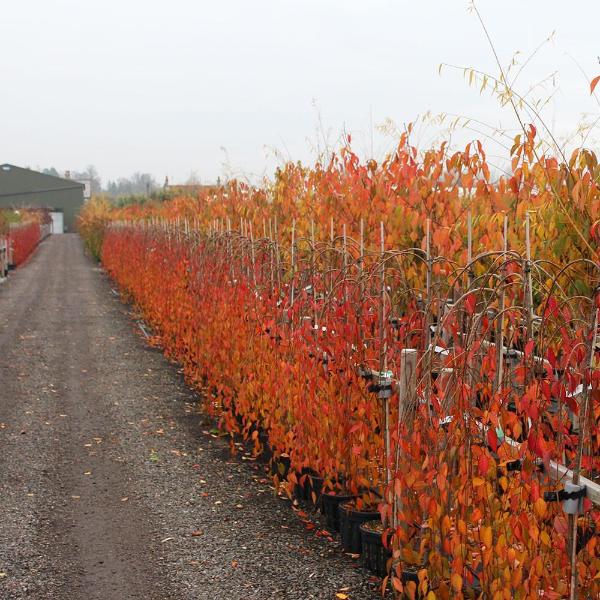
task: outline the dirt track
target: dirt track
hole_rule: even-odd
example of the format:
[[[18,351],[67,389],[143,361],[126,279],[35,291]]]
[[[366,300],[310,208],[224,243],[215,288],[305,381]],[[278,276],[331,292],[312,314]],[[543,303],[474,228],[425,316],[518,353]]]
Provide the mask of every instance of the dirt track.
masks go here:
[[[223,441],[210,435],[196,407],[197,398],[183,383],[176,367],[144,343],[129,315],[129,310],[116,299],[105,276],[84,254],[78,236],[54,236],[42,244],[31,261],[0,287],[0,598],[125,600],[130,599],[330,599],[341,589],[353,600],[375,597],[364,572],[335,545],[307,531],[286,501],[274,497],[259,465],[231,458]]]

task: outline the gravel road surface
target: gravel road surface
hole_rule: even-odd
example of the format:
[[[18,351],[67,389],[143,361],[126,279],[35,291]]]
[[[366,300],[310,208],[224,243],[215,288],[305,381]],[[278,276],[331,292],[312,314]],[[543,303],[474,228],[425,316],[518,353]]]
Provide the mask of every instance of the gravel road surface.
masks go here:
[[[230,455],[226,442],[210,431],[212,427],[198,410],[198,398],[184,383],[178,368],[146,344],[126,305],[121,304],[104,273],[85,255],[78,235],[66,234],[45,240],[30,261],[0,287],[0,599],[124,600],[129,599],[335,599],[337,592],[353,600],[377,598],[376,583],[333,543],[308,530],[288,501],[275,496],[261,464]]]

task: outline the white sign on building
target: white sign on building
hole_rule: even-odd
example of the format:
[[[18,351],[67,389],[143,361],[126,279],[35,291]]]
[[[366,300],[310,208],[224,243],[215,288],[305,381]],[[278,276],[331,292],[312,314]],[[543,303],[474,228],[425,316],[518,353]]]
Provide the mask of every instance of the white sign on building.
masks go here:
[[[84,201],[88,201],[91,197],[92,196],[91,185],[91,179],[75,179],[75,181],[84,185]]]

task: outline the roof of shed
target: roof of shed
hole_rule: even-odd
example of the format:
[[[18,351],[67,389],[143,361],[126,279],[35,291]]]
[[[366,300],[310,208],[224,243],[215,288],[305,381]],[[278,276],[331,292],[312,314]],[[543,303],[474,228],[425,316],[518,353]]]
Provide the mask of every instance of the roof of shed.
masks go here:
[[[22,194],[39,193],[72,189],[81,189],[83,192],[84,184],[76,181],[45,174],[29,169],[16,166],[11,164],[5,163],[0,166],[0,196],[9,196]]]

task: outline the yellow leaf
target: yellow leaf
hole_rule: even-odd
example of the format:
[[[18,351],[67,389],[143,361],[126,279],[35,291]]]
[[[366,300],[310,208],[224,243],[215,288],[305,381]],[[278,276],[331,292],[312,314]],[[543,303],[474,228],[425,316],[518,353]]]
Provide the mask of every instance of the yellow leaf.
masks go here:
[[[341,592],[337,592],[339,593],[336,593],[336,598],[340,600],[346,600],[350,597],[346,594]]]
[[[549,547],[550,547],[551,543],[550,537],[546,531],[542,531],[540,535],[540,538],[543,544]]]
[[[546,503],[543,498],[539,497],[535,502],[534,505],[534,509],[535,513],[538,517],[542,518],[545,516],[546,512]]]
[[[462,584],[463,580],[460,574],[454,573],[451,577],[451,583],[453,588],[456,592],[460,592],[462,589]]]
[[[483,485],[485,482],[484,478],[476,477],[472,480],[473,486],[473,487],[477,487]]]
[[[488,526],[484,527],[481,527],[480,534],[482,543],[488,548],[492,547],[493,540],[492,533],[492,528]]]

